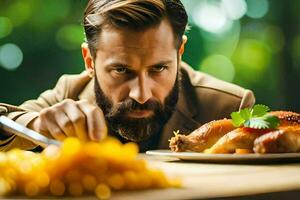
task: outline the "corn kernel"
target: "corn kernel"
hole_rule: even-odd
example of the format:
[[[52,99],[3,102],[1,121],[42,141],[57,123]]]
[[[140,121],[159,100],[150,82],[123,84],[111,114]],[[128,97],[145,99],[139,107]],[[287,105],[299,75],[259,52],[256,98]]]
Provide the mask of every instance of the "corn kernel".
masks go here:
[[[123,175],[124,178],[126,183],[126,187],[129,189],[136,189],[136,188],[138,184],[138,178],[135,172],[131,171],[125,171]]]
[[[113,188],[111,189],[119,190],[123,188],[125,184],[124,179],[120,174],[116,173],[114,174],[112,174],[108,179],[108,184]]]
[[[3,196],[9,192],[10,192],[10,188],[9,185],[5,179],[1,178],[0,179],[0,196]]]
[[[49,175],[47,173],[43,172],[38,172],[38,176],[36,176],[35,180],[39,187],[47,187],[49,185],[50,179]]]
[[[25,186],[25,191],[24,191],[26,195],[31,197],[34,196],[38,195],[39,191],[39,186],[34,182],[28,182]]]
[[[96,196],[101,200],[108,199],[111,197],[111,191],[109,187],[105,184],[100,184],[96,187],[95,192]]]
[[[97,180],[94,176],[90,175],[84,175],[82,179],[82,182],[84,189],[91,192],[92,191],[94,191],[97,185]]]
[[[83,189],[82,185],[78,182],[73,182],[69,184],[68,191],[70,195],[75,196],[81,196],[83,193]]]
[[[51,182],[50,185],[50,190],[51,194],[55,195],[56,196],[62,196],[65,192],[65,185],[62,181],[58,180],[55,180]]]

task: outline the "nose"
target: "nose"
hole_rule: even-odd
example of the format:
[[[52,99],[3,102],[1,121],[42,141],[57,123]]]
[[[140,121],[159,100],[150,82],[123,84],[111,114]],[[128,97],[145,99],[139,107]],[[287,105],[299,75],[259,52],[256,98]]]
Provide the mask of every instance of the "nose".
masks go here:
[[[139,75],[133,80],[132,81],[132,85],[130,89],[129,96],[131,98],[138,102],[138,103],[143,104],[149,100],[152,96],[151,87],[149,79],[145,73],[143,73]]]

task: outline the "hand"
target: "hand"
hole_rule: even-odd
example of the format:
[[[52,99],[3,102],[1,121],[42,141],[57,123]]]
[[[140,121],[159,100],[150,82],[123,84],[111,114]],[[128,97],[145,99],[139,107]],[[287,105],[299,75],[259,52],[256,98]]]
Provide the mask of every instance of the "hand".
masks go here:
[[[107,127],[105,121],[104,115],[101,109],[94,105],[89,103],[85,100],[78,101],[74,101],[70,99],[67,99],[48,108],[43,109],[40,113],[38,117],[29,124],[28,127],[38,132],[40,132],[46,135],[51,135],[55,139],[59,140],[63,140],[67,137],[77,137],[83,141],[93,140],[94,141],[98,141],[105,138],[107,134]]]

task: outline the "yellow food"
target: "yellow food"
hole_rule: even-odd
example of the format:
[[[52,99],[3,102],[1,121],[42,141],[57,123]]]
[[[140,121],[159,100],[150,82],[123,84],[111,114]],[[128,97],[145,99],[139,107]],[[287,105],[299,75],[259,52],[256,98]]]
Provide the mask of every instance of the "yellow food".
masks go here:
[[[177,187],[181,184],[178,180],[169,180],[161,171],[149,169],[145,161],[137,158],[138,148],[136,144],[130,143],[123,145],[117,139],[109,138],[99,143],[92,142],[82,143],[77,138],[67,138],[61,147],[49,146],[41,154],[15,149],[5,153],[0,152],[0,196],[13,194],[16,195],[25,195],[30,197],[41,196],[76,196],[89,195],[93,194],[100,199],[108,199],[111,195],[112,191],[131,189],[129,190],[156,188]]]

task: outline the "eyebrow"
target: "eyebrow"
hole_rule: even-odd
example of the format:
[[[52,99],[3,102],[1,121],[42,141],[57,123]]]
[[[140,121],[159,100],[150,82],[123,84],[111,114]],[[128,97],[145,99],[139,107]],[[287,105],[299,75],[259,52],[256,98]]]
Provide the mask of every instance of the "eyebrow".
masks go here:
[[[121,66],[131,69],[129,68],[133,68],[133,67],[127,64],[119,62],[112,62],[105,66],[106,69],[109,68],[117,66]],[[158,66],[161,66],[169,64],[173,62],[172,60],[164,60],[166,61],[161,61],[152,65],[146,67],[146,68],[150,68]]]

